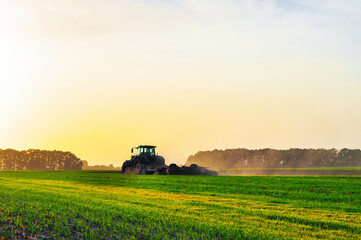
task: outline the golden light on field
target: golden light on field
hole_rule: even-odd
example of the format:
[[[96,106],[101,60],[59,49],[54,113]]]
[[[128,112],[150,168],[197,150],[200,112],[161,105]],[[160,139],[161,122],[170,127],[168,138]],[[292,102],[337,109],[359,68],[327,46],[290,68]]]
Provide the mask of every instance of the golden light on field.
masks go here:
[[[141,144],[155,144],[168,162],[184,163],[188,156],[200,150],[240,147],[251,148],[288,148],[293,147],[360,148],[361,122],[360,36],[358,2],[349,0],[341,5],[337,2],[305,1],[297,4],[293,1],[211,1],[206,4],[198,1],[148,3],[144,1],[50,1],[0,0],[0,148],[26,149],[31,148],[68,150],[92,164],[120,164],[129,157],[131,147]]]

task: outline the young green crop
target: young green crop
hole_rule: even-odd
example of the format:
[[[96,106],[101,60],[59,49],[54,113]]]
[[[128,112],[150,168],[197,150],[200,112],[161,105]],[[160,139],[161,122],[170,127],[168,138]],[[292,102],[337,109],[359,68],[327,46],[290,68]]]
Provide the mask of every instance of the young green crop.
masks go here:
[[[300,239],[356,239],[361,238],[361,177],[288,177],[266,176],[240,177],[223,176],[219,177],[207,176],[128,176],[115,172],[78,171],[80,172],[0,172],[0,239],[30,239],[142,239]]]

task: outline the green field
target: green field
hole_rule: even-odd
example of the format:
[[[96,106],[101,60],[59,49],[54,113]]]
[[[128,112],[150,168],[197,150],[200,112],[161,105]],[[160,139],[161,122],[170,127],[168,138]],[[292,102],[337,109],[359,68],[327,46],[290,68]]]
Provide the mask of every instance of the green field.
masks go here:
[[[7,239],[119,239],[301,239],[361,239],[361,177],[326,176],[328,177],[252,176],[242,177],[224,176],[127,176],[114,172],[0,172],[0,238]]]

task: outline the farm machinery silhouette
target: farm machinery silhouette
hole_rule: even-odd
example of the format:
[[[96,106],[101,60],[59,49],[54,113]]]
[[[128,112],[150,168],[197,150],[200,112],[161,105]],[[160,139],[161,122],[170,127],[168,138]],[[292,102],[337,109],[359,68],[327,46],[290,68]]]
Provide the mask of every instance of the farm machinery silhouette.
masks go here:
[[[161,156],[156,154],[155,150],[156,146],[146,145],[141,145],[131,149],[131,159],[124,162],[122,168],[122,174],[148,174],[171,175],[217,175],[219,174],[215,171],[210,170],[204,167],[201,167],[195,164],[191,164],[190,166],[184,166],[180,167],[173,163],[168,166],[165,163],[165,159]]]

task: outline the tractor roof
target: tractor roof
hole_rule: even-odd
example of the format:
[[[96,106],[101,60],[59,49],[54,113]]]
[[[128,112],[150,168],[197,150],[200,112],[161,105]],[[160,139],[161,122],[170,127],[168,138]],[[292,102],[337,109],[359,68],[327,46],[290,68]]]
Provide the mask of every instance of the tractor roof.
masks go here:
[[[156,146],[148,145],[140,145],[136,148],[144,147],[145,148],[156,148]]]

